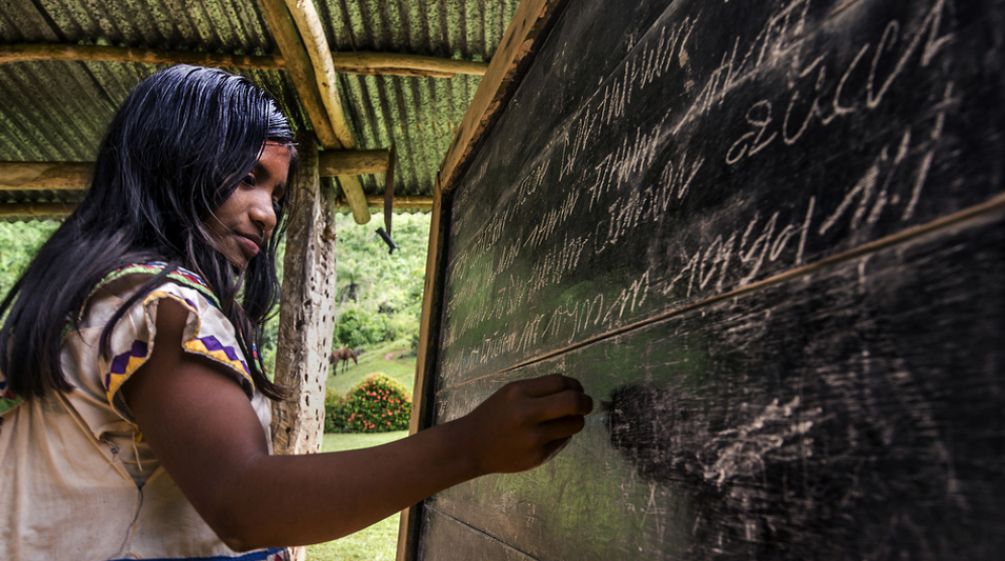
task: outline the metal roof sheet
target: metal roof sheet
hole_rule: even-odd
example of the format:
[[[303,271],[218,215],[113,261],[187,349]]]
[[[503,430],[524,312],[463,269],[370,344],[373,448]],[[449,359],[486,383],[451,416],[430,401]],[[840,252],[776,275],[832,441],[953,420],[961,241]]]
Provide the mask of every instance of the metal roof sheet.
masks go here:
[[[134,0],[5,0],[0,15],[0,43],[34,42],[122,46],[155,49],[266,55],[276,50],[257,4],[250,0],[154,0],[138,5]],[[159,67],[135,63],[37,61],[0,64],[0,161],[92,161],[104,128],[131,88]],[[460,75],[449,79],[393,76],[341,75],[339,86],[349,123],[360,149],[396,147],[395,191],[401,195],[430,195],[437,170],[481,79]],[[491,57],[516,9],[518,0],[317,0],[318,10],[323,20],[330,45],[336,51],[374,51],[430,55],[482,62]],[[310,126],[287,74],[272,70],[242,71],[273,95],[298,127]],[[365,176],[362,184],[369,195],[383,192],[383,177]],[[22,202],[41,201],[39,192],[28,192]]]

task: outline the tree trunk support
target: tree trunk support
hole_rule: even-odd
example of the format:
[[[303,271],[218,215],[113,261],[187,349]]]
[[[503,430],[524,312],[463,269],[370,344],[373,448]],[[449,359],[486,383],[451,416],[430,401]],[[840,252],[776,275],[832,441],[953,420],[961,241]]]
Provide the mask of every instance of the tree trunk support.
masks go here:
[[[335,211],[336,189],[322,186],[318,174],[318,151],[313,139],[301,138],[300,143],[300,171],[291,195],[280,309],[280,321],[275,380],[290,392],[287,400],[273,403],[272,440],[275,454],[307,454],[320,452],[323,430],[325,386],[329,365],[327,360],[331,346],[334,323],[335,270]],[[294,559],[303,559],[304,548],[293,548]]]

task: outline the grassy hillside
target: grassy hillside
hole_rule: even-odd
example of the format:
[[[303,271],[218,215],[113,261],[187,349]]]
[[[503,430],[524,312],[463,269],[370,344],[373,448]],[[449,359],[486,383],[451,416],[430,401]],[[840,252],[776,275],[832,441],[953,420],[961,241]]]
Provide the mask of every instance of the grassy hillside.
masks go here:
[[[379,372],[400,383],[406,387],[410,396],[413,389],[416,359],[410,350],[410,345],[408,341],[400,340],[379,345],[365,351],[358,359],[359,364],[354,366],[350,360],[349,367],[343,372],[341,366],[330,368],[327,383],[327,387],[343,395],[369,375],[373,373]]]

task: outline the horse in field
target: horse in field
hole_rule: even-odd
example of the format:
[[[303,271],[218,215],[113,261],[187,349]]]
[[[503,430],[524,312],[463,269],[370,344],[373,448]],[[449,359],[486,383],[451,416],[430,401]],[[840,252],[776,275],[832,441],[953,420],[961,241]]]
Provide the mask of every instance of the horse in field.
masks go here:
[[[330,365],[334,365],[340,360],[343,373],[348,367],[348,361],[351,359],[355,365],[358,365],[358,356],[362,353],[362,349],[351,349],[344,347],[332,351],[329,357],[328,361]],[[336,373],[338,373],[338,368],[336,365]]]

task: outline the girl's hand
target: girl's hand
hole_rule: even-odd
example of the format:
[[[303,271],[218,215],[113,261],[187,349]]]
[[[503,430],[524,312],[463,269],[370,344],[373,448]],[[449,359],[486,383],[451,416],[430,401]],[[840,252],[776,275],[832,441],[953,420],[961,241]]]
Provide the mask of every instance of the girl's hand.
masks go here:
[[[584,426],[584,416],[593,409],[592,399],[584,393],[582,386],[576,379],[554,373],[547,376],[509,383],[491,396],[468,415],[457,420],[456,424],[466,452],[470,454],[475,474],[516,472],[532,468],[544,462]]]

